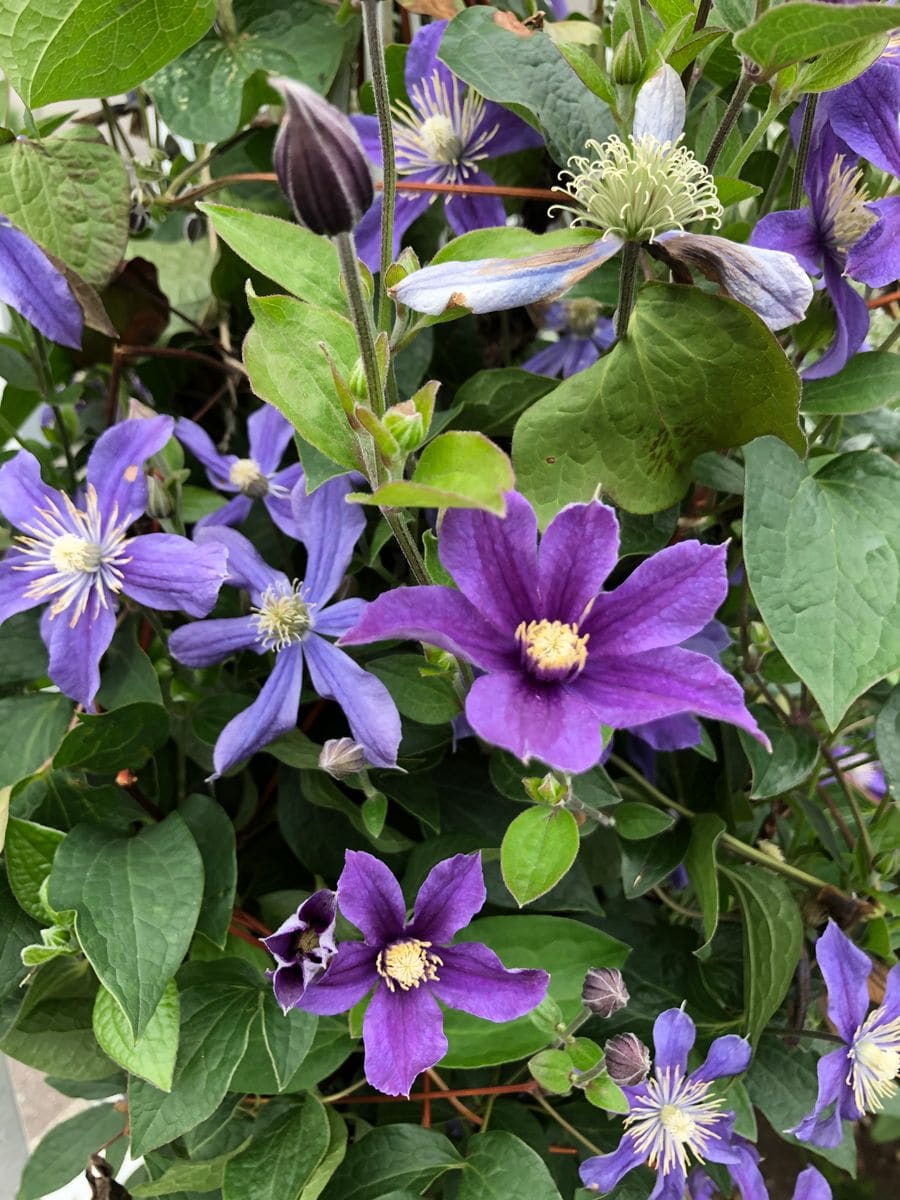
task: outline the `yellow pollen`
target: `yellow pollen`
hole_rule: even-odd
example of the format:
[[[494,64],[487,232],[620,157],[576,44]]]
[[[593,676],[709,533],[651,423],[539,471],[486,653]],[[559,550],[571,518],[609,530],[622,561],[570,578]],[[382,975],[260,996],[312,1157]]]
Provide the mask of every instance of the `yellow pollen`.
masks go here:
[[[578,635],[578,625],[544,619],[540,621],[522,622],[516,630],[516,639],[521,643],[528,658],[536,667],[550,671],[582,670],[587,660],[587,645],[590,635]]]
[[[299,934],[297,938],[296,945],[297,951],[303,954],[308,954],[309,952],[318,948],[320,943],[318,934],[312,929],[307,929]]]
[[[95,542],[84,539],[72,533],[64,533],[57,538],[50,549],[48,557],[52,565],[60,572],[76,572],[94,573],[100,568],[103,556],[102,547]]]
[[[423,981],[438,981],[437,967],[442,965],[442,960],[428,949],[432,942],[413,939],[395,943],[379,953],[376,962],[377,971],[384,978],[389,990],[393,992],[395,983],[404,991],[419,987]]]
[[[132,483],[137,479],[139,472],[139,465],[133,464],[127,467],[123,473],[123,476],[126,482]]]
[[[256,498],[267,495],[269,488],[268,480],[257,462],[252,458],[239,459],[229,468],[229,481],[244,494]]]
[[[462,143],[455,130],[452,120],[444,114],[436,114],[427,118],[421,125],[420,137],[427,152],[434,162],[453,163],[457,161],[462,151]]]
[[[693,1137],[696,1127],[696,1123],[692,1117],[675,1104],[667,1104],[661,1108],[659,1118],[662,1125],[672,1136],[682,1142],[687,1142]]]

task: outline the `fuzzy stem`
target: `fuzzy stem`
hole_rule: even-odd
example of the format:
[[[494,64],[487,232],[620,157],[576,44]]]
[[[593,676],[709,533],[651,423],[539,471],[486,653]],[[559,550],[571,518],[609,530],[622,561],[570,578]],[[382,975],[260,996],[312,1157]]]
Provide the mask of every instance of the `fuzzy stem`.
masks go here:
[[[705,165],[708,170],[712,171],[721,153],[727,138],[735,124],[756,81],[745,70],[741,75],[735,87],[732,97],[714,134],[705,161]]]
[[[618,340],[627,335],[628,324],[634,302],[640,246],[634,242],[625,242],[622,253],[618,300],[615,316],[615,333]]]
[[[835,759],[831,751],[822,744],[821,753],[851,810],[863,849],[868,867],[872,869],[874,858],[874,850],[869,829],[859,804],[858,798],[848,784],[840,765]]]
[[[781,112],[785,106],[781,100],[776,100],[773,96],[770,100],[769,104],[753,130],[742,143],[740,148],[733,158],[724,166],[720,174],[734,177],[738,176],[743,165],[754,151],[772,122]]]
[[[797,156],[792,183],[789,207],[793,210],[799,208],[803,198],[805,170],[808,158],[819,97],[817,93],[807,95],[806,99],[803,119],[797,152]]]
[[[381,330],[389,331],[391,326],[390,302],[385,285],[386,273],[393,259],[393,235],[397,177],[389,92],[385,64],[380,0],[362,0],[363,24],[372,75],[372,84],[381,144],[383,165],[383,196],[381,218],[381,247],[380,276],[377,308],[378,314],[378,325]]]
[[[342,275],[346,288],[349,308],[361,355],[368,392],[369,404],[378,418],[384,414],[384,393],[375,349],[371,310],[364,292],[354,239],[352,233],[339,233],[334,239],[337,250]]]

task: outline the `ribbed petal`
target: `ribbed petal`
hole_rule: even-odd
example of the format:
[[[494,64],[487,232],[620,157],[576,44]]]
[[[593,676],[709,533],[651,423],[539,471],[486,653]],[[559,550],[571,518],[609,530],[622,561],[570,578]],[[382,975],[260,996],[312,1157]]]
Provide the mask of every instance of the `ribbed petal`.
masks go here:
[[[367,522],[363,506],[347,504],[346,497],[355,488],[348,475],[331,478],[310,495],[306,494],[302,483],[296,485],[291,494],[292,512],[298,536],[307,549],[307,563],[304,575],[305,592],[313,603],[323,607],[336,591],[347,570],[356,544]]]
[[[840,371],[864,343],[869,327],[869,312],[865,301],[851,286],[843,276],[841,264],[831,257],[826,257],[824,267],[825,284],[834,307],[835,319],[835,334],[833,342],[824,355],[812,365],[801,372],[803,379],[815,379],[829,377]]]
[[[830,1187],[822,1174],[814,1166],[808,1166],[798,1175],[792,1200],[832,1200],[832,1192]],[[756,1200],[755,1195],[751,1200]]]
[[[111,642],[116,626],[115,607],[101,608],[95,616],[91,603],[73,628],[69,623],[65,611],[52,620],[46,611],[41,626],[41,633],[49,652],[49,676],[62,692],[82,705],[89,711],[95,710],[93,702],[100,685],[99,663]]]
[[[266,475],[270,475],[277,469],[293,435],[293,426],[271,405],[264,403],[262,407],[254,412],[248,419],[247,426],[250,457],[254,459]]]
[[[545,375],[551,378],[555,377],[562,373],[569,357],[571,338],[561,337],[555,342],[545,345],[533,355],[520,364],[523,369],[536,374]]]
[[[738,1156],[737,1162],[728,1164],[729,1173],[739,1189],[741,1200],[769,1200],[767,1188],[758,1164],[759,1155],[751,1144],[740,1138],[734,1138],[733,1144]]]
[[[315,614],[315,629],[318,634],[339,638],[359,623],[367,607],[368,602],[358,597],[353,597],[338,602]]]
[[[820,272],[823,253],[823,242],[809,207],[797,210],[784,210],[767,215],[758,222],[750,238],[750,246],[782,251],[793,255],[804,269],[812,275]]]
[[[845,1092],[850,1090],[846,1082],[850,1066],[847,1048],[840,1048],[820,1058],[817,1065],[818,1093],[814,1110],[790,1131],[800,1140],[823,1147],[833,1147],[841,1143],[843,1134],[841,1120],[841,1100]]]
[[[431,82],[436,71],[444,86],[453,87],[455,78],[448,68],[438,59],[439,43],[448,24],[448,20],[439,20],[420,27],[413,38],[406,56],[404,73],[407,92],[410,96],[425,81]]]
[[[616,1150],[609,1154],[589,1158],[582,1163],[579,1169],[580,1178],[585,1186],[603,1193],[611,1191],[628,1173],[644,1162],[644,1156],[635,1149],[634,1142],[629,1134],[624,1135]]]
[[[367,672],[343,651],[314,633],[305,643],[308,665],[313,685],[320,696],[336,700],[346,716],[354,739],[365,748],[367,761],[376,767],[396,767],[396,757],[401,735],[401,725],[396,706],[384,684],[373,675]]]
[[[123,590],[133,599],[147,607],[164,611],[181,610],[193,616],[205,616],[215,605],[219,591],[226,577],[226,549],[216,542],[198,543],[177,535],[154,533],[135,537],[127,546],[129,559],[122,569],[124,578]]]
[[[900,196],[891,196],[866,206],[878,215],[878,220],[860,241],[850,250],[847,263],[847,273],[851,278],[875,287],[885,286],[900,278]]]
[[[18,312],[51,341],[76,349],[80,348],[83,324],[82,312],[65,277],[32,239],[0,216],[0,301]]]
[[[218,737],[214,750],[215,777],[222,774],[294,727],[296,723],[302,686],[303,657],[300,644],[293,644],[277,654],[273,670],[254,702],[226,725]]]
[[[562,368],[563,378],[568,378],[592,366],[600,358],[600,348],[591,338],[570,337],[561,339],[565,345],[565,356]]]
[[[648,1200],[683,1200],[686,1183],[686,1173],[680,1166],[676,1166],[667,1174],[659,1174]]]
[[[140,515],[146,510],[148,492],[144,469],[144,462],[162,448],[173,434],[175,421],[167,415],[148,418],[138,418],[126,420],[105,431],[94,445],[87,463],[87,482],[96,488],[100,510],[109,516],[116,507],[119,520],[124,520],[129,514]]]
[[[473,854],[458,854],[437,864],[425,879],[416,898],[413,916],[408,928],[408,935],[443,946],[450,942],[455,934],[469,925],[484,904],[486,896],[480,852]]]
[[[25,594],[29,584],[35,577],[34,573],[14,569],[17,564],[26,564],[29,560],[13,551],[7,551],[0,563],[0,625],[15,614],[29,610],[46,602],[46,598],[27,598]]]
[[[375,965],[377,949],[358,941],[345,941],[340,944],[326,971],[312,984],[306,988],[298,1007],[306,1011],[323,1016],[337,1015],[351,1009],[379,980]]]
[[[682,1072],[686,1072],[688,1055],[696,1039],[696,1030],[693,1020],[681,1008],[673,1008],[664,1011],[656,1018],[653,1028],[654,1054],[654,1070],[658,1073],[670,1068],[675,1068]]]
[[[244,495],[235,495],[221,507],[209,514],[199,519],[194,526],[194,531],[209,527],[235,527],[243,523],[249,515],[252,509],[252,500]]]
[[[405,991],[398,988],[392,992],[383,984],[377,988],[364,1017],[363,1032],[365,1047],[364,1071],[369,1084],[386,1095],[408,1095],[417,1076],[422,1072],[436,1065],[445,1055],[448,1043],[443,1031],[443,1015],[430,989],[422,986]]]
[[[849,1043],[865,1019],[869,1004],[868,979],[874,967],[869,957],[844,934],[833,920],[829,920],[825,931],[816,943],[816,959],[827,987],[829,1017],[843,1039]]]
[[[296,538],[297,532],[292,512],[291,493],[296,486],[305,486],[303,470],[301,464],[295,463],[274,474],[270,481],[270,491],[262,500],[274,524],[289,537]]]
[[[710,1047],[707,1057],[702,1066],[692,1073],[691,1078],[696,1081],[709,1082],[720,1078],[733,1076],[743,1073],[749,1065],[752,1055],[752,1049],[747,1039],[734,1035],[725,1035],[714,1040]]]
[[[250,541],[240,533],[228,527],[215,525],[195,530],[194,541],[201,546],[213,545],[224,546],[227,556],[227,582],[233,586],[243,588],[249,592],[255,603],[270,587],[279,586],[289,590],[290,584],[285,575],[271,567],[264,561]]]
[[[44,483],[41,477],[39,461],[29,452],[22,450],[0,467],[0,512],[13,527],[20,529],[34,522],[38,511],[53,506],[60,512],[65,512],[65,503],[62,493]]]
[[[538,583],[542,616],[548,619],[571,623],[581,622],[586,608],[597,594],[616,563],[619,545],[618,523],[614,510],[596,501],[586,504],[571,504],[560,511],[550,523],[541,539],[538,557]]]
[[[345,864],[338,883],[338,905],[342,915],[363,933],[369,945],[380,948],[401,936],[404,932],[406,907],[400,886],[392,872],[382,861],[363,851],[346,850]]]
[[[197,621],[180,627],[169,636],[169,650],[178,662],[192,668],[201,668],[211,665],[245,649],[253,649],[257,654],[264,651],[258,640],[258,629],[255,617],[246,617],[217,619]]]
[[[230,480],[230,468],[237,460],[237,456],[232,454],[226,455],[221,454],[206,431],[197,423],[186,418],[179,418],[176,423],[174,432],[177,439],[204,467],[212,485],[221,491],[234,492],[238,490]]]
[[[550,977],[545,971],[533,969],[507,969],[493,951],[480,943],[462,942],[438,951],[443,963],[437,970],[438,978],[432,985],[432,990],[445,1005],[493,1022],[510,1021],[533,1011],[545,997]]]
[[[883,60],[876,63],[852,82],[822,96],[827,105],[827,117],[833,129],[851,148],[881,170],[893,176],[900,175],[900,129],[896,115],[900,109],[900,69]]]
[[[672,67],[666,64],[658,70],[641,88],[635,101],[633,132],[635,138],[648,134],[660,142],[675,143],[683,131],[686,112],[685,91],[678,74]]]
[[[457,236],[476,230],[505,226],[506,215],[502,200],[499,196],[480,194],[448,194],[444,200],[444,211],[448,224]],[[494,182],[490,175],[479,169],[467,173],[465,183],[480,186],[491,186]]]

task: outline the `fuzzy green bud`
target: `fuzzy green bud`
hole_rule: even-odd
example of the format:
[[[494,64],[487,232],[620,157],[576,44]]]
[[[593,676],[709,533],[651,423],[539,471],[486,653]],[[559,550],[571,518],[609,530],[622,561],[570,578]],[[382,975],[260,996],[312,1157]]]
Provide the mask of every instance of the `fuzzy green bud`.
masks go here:
[[[412,452],[420,446],[426,437],[427,429],[423,417],[411,399],[393,406],[385,414],[382,422],[393,436],[401,450]]]
[[[611,73],[614,83],[621,86],[628,86],[636,83],[641,79],[643,72],[643,62],[632,32],[628,29],[620,40],[614,52],[611,67]]]

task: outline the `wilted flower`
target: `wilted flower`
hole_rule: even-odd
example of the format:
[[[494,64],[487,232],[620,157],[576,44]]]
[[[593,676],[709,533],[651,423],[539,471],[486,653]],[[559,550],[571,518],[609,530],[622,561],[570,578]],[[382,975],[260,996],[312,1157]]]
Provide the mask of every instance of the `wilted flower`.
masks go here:
[[[83,324],[82,312],[63,273],[52,263],[42,249],[23,232],[15,228],[5,216],[0,215],[0,302],[17,311],[50,340],[75,349],[80,348]]]
[[[375,987],[363,1024],[366,1078],[374,1088],[391,1095],[408,1095],[417,1075],[438,1063],[448,1049],[438,1002],[494,1022],[508,1021],[532,1011],[543,999],[550,979],[544,970],[506,969],[491,949],[477,942],[448,943],[467,926],[482,907],[486,897],[480,854],[460,854],[436,864],[420,888],[411,920],[406,921],[406,908],[398,881],[381,861],[366,853],[348,850],[337,888],[341,913],[364,933],[365,941],[342,942],[327,971],[304,992],[298,1007],[320,1015],[333,1015],[349,1010]]]
[[[366,765],[365,748],[351,738],[344,737],[339,739],[329,739],[324,743],[319,756],[319,767],[335,779],[341,779],[360,772]]]
[[[634,1033],[628,1032],[616,1036],[606,1042],[604,1049],[606,1069],[611,1079],[620,1086],[634,1086],[642,1082],[648,1076],[651,1065],[651,1057],[649,1049]]]
[[[587,972],[582,991],[582,1002],[595,1015],[608,1018],[627,1006],[630,997],[621,972],[613,968],[593,968]]]
[[[611,319],[600,314],[600,306],[590,298],[555,301],[538,314],[540,328],[558,333],[557,341],[544,346],[521,364],[524,369],[533,373],[566,378],[594,364],[604,351],[611,347],[615,339],[613,323]]]
[[[267,972],[267,976],[272,979],[275,996],[285,1014],[297,1005],[305,989],[324,971],[337,949],[334,939],[334,929],[336,917],[336,895],[332,890],[323,889],[313,894],[272,934],[261,940],[276,961],[276,968]]]

